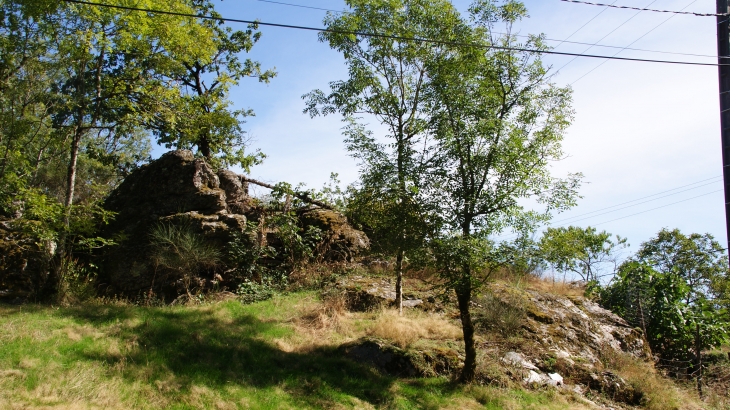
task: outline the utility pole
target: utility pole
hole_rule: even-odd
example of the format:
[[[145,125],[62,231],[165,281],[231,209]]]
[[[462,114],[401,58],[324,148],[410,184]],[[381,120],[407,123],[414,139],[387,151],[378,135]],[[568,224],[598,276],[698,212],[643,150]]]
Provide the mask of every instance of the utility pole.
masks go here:
[[[726,224],[726,230],[728,242],[726,244],[730,256],[730,56],[730,22],[730,16],[724,15],[730,11],[728,6],[729,0],[717,0],[717,34],[719,83],[720,99],[721,123],[721,137],[723,169]]]

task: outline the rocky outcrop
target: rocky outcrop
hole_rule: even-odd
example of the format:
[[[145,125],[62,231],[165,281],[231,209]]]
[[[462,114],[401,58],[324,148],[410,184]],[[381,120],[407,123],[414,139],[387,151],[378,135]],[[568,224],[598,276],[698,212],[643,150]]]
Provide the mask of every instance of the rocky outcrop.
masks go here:
[[[596,303],[582,296],[564,296],[533,290],[522,290],[502,284],[495,284],[490,287],[491,293],[506,303],[519,306],[527,314],[522,326],[526,337],[538,344],[547,351],[553,352],[558,357],[579,357],[582,362],[598,363],[602,354],[607,349],[628,353],[638,358],[650,358],[650,352],[641,332],[633,328],[624,320],[615,314],[601,307]]]
[[[314,226],[322,230],[325,235],[323,246],[324,258],[331,260],[352,261],[353,257],[358,253],[369,248],[369,240],[363,232],[355,229],[349,224],[345,216],[335,211],[326,209],[316,208],[307,211],[302,214],[300,218],[305,227],[310,226]]]
[[[99,279],[102,289],[110,293],[131,296],[150,290],[176,295],[180,290],[170,283],[175,277],[159,274],[159,266],[152,262],[150,244],[150,233],[153,227],[161,225],[177,227],[203,238],[206,244],[215,248],[224,257],[233,232],[245,231],[248,219],[258,220],[264,213],[257,207],[257,201],[249,196],[247,179],[228,170],[215,171],[201,158],[196,158],[190,151],[180,150],[167,153],[130,174],[107,199],[103,207],[116,213],[116,217],[104,230],[104,236],[115,240],[119,245],[110,247],[101,255],[102,267]],[[303,227],[310,224],[321,228],[327,242],[325,258],[347,260],[368,245],[367,237],[350,226],[342,215],[330,210],[315,209],[307,211],[301,218]],[[203,283],[225,274],[225,266],[214,269],[209,268],[196,279],[196,283]]]

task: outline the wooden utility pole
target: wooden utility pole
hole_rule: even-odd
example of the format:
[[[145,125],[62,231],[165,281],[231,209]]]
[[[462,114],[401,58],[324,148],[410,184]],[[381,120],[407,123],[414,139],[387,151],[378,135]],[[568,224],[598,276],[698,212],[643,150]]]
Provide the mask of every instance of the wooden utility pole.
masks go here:
[[[724,15],[730,11],[728,6],[729,0],[717,0],[717,34],[719,83],[720,99],[721,125],[721,137],[725,204],[727,243],[727,248],[730,256],[730,56],[730,22],[730,16]]]

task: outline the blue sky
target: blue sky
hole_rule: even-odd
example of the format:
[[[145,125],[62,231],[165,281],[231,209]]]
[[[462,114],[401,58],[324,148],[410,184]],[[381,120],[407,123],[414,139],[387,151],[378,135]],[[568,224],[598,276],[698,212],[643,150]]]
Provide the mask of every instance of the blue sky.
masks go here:
[[[726,241],[722,190],[717,68],[614,61],[558,56],[545,56],[544,61],[559,70],[553,80],[559,85],[573,84],[575,120],[565,136],[564,149],[568,158],[553,165],[556,176],[581,171],[585,176],[578,207],[555,217],[555,226],[574,221],[574,225],[596,227],[628,238],[634,250],[663,227],[713,234],[723,245]],[[321,187],[335,171],[345,185],[357,179],[357,166],[344,149],[339,116],[310,119],[303,111],[302,95],[314,89],[327,89],[327,82],[345,78],[346,72],[342,57],[318,40],[315,32],[262,27],[262,38],[249,55],[267,68],[276,67],[279,74],[267,86],[252,79],[233,90],[231,96],[237,107],[252,108],[257,114],[244,125],[253,139],[252,147],[262,150],[269,158],[252,170],[252,177],[271,182],[305,183],[311,187]],[[530,17],[519,24],[520,34],[545,34],[546,38],[624,47],[712,56],[716,54],[715,18],[613,9],[553,0],[527,0]],[[226,0],[215,4],[225,17],[319,27],[326,12],[253,0]],[[714,13],[713,0],[616,0],[615,5]],[[618,56],[705,62],[717,62],[712,58],[623,49]],[[554,42],[557,51],[613,55],[621,49],[600,47]],[[288,3],[343,10],[343,0],[280,0]],[[599,212],[595,211],[669,190],[673,191]],[[465,12],[469,1],[453,0],[457,8]]]

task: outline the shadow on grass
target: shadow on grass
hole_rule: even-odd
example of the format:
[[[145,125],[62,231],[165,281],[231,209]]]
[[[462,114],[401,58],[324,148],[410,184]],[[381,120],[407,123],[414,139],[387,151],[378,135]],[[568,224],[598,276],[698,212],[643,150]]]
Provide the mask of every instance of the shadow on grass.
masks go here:
[[[214,389],[233,385],[261,388],[277,386],[290,394],[293,400],[315,407],[329,407],[345,394],[376,405],[390,401],[393,397],[389,389],[395,380],[344,358],[333,348],[320,348],[303,353],[285,352],[268,340],[288,334],[290,330],[275,323],[264,322],[249,314],[233,314],[226,318],[212,310],[155,308],[109,307],[89,308],[61,309],[58,314],[72,317],[80,322],[99,327],[128,319],[133,319],[132,326],[117,326],[115,335],[121,342],[135,347],[124,355],[88,349],[73,352],[75,360],[100,361],[113,366],[124,360],[122,374],[130,381],[145,380],[149,383],[169,379],[172,373],[181,391],[188,391],[194,385],[204,385]]]

